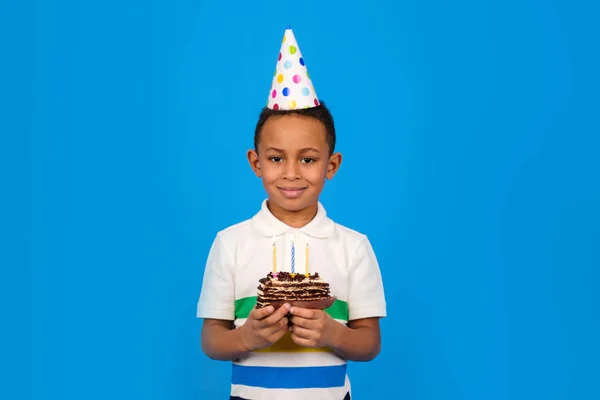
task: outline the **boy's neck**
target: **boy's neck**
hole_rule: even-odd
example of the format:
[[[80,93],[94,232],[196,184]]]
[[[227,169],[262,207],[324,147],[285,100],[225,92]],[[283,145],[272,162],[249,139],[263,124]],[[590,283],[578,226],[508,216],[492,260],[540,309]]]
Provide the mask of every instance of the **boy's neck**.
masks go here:
[[[289,211],[281,208],[267,200],[267,207],[275,217],[290,227],[298,229],[303,227],[313,220],[317,213],[318,209],[318,204],[316,203],[304,209],[297,211]]]

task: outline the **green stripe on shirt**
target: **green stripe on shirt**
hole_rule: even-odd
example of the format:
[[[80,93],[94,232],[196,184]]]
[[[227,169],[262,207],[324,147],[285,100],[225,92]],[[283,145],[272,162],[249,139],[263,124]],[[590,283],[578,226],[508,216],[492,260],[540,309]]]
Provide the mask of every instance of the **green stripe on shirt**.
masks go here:
[[[257,300],[257,296],[252,296],[250,297],[242,298],[235,301],[235,319],[244,318],[248,318],[249,314],[255,306]],[[334,302],[332,306],[324,310],[333,318],[339,320],[348,321],[349,316],[347,302],[338,299]]]

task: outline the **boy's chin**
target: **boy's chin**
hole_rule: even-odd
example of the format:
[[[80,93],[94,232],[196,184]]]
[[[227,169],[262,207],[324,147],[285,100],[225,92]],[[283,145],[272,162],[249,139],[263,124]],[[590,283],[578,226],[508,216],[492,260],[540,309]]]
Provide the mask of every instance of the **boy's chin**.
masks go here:
[[[281,209],[288,212],[296,212],[301,211],[317,204],[317,201],[308,201],[305,199],[300,198],[292,199],[287,199],[285,198],[281,199],[277,199],[269,198],[269,203],[272,204]]]

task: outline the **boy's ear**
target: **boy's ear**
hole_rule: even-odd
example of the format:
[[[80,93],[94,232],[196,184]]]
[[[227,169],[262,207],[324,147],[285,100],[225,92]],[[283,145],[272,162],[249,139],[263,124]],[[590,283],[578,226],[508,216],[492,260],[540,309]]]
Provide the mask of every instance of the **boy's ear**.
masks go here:
[[[251,149],[247,151],[247,156],[250,166],[254,172],[257,177],[261,177],[262,173],[258,154],[255,150]]]
[[[338,152],[333,154],[329,157],[326,174],[326,178],[329,180],[333,179],[334,175],[336,174],[340,167],[342,162],[342,157],[341,153]]]

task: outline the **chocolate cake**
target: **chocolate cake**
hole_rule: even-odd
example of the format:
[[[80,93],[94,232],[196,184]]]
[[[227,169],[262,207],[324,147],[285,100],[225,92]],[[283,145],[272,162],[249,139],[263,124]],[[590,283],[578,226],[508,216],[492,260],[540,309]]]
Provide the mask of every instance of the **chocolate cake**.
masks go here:
[[[257,308],[272,305],[277,308],[288,302],[292,306],[315,309],[324,309],[330,307],[337,298],[330,296],[330,285],[321,278],[318,273],[310,274],[293,274],[286,272],[281,272],[277,273],[269,272],[267,276],[259,280],[260,284],[257,288],[258,292]]]

